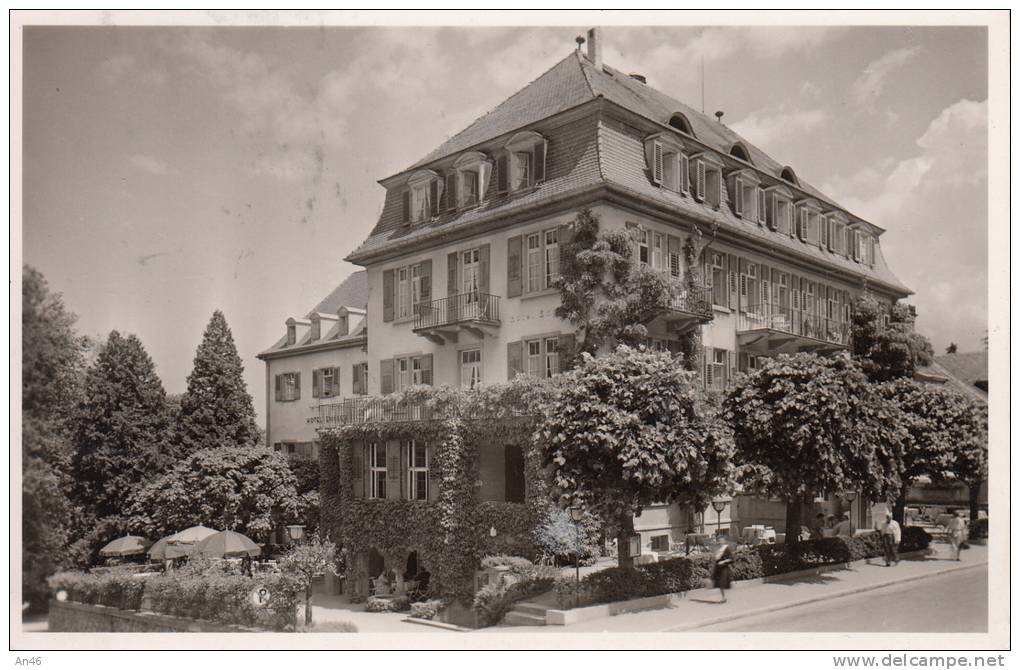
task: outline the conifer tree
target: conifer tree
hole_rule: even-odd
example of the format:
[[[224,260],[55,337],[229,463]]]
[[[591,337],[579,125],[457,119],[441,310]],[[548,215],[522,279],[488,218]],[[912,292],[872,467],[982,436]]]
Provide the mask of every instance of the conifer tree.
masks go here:
[[[30,266],[23,267],[22,305],[22,595],[24,600],[34,607],[44,606],[49,595],[45,579],[61,566],[74,508],[67,496],[71,451],[69,430],[79,389],[87,340],[75,333],[74,326],[77,317],[66,309],[60,295],[51,292],[43,275]]]
[[[255,421],[255,413],[252,399],[247,390],[243,377],[243,366],[224,315],[217,309],[211,318],[195,356],[193,369],[187,380],[187,390],[181,398],[178,424],[175,439],[175,447],[178,457],[188,455],[198,450],[221,447],[249,447],[257,444],[259,433]]]
[[[74,431],[74,453],[72,464],[75,498],[83,512],[83,537],[89,557],[105,541],[112,539],[107,534],[126,530],[115,518],[125,515],[128,501],[133,492],[163,470],[167,463],[167,445],[170,436],[166,394],[152,361],[137,336],[112,331],[86,376],[84,392],[78,409]],[[103,535],[96,535],[101,526]]]

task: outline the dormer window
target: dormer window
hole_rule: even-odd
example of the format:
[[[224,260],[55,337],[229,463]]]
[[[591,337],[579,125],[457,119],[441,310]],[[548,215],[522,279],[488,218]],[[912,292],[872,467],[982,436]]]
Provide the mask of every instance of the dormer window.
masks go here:
[[[694,133],[688,119],[681,113],[674,113],[670,119],[668,125],[689,136],[694,137]]]
[[[818,246],[823,250],[828,248],[829,232],[831,224],[831,216],[827,214],[824,214],[819,216],[818,235]]]
[[[694,156],[690,163],[690,178],[693,196],[697,199],[717,209],[721,203],[722,177],[722,163],[709,153],[702,153]]]
[[[474,206],[484,199],[491,172],[491,161],[483,154],[479,152],[470,152],[463,155],[455,161],[454,170],[447,177],[447,205],[449,209]]]
[[[311,328],[310,341],[318,341],[321,337],[321,318],[317,315],[313,315],[311,318]]]
[[[687,193],[690,189],[690,163],[681,143],[675,138],[669,135],[655,134],[645,139],[645,146],[646,160],[652,181],[664,188],[676,192]]]
[[[767,213],[766,222],[771,229],[780,233],[790,235],[793,229],[791,193],[787,189],[780,187],[773,187],[767,190]]]
[[[345,309],[342,308],[338,313],[337,336],[345,336],[349,334],[349,316]]]
[[[296,324],[291,323],[287,325],[287,337],[286,339],[287,345],[292,345],[296,344]]]
[[[403,193],[403,223],[418,223],[426,221],[439,214],[439,201],[443,191],[443,180],[435,173],[430,170],[422,170],[412,175],[408,182],[409,189]]]
[[[798,206],[797,211],[797,237],[802,241],[811,244],[818,244],[818,214],[816,209],[809,203],[803,203]]]
[[[759,208],[757,182],[757,177],[748,170],[739,170],[730,175],[730,197],[734,212],[737,216],[752,222],[758,221]]]
[[[497,190],[503,192],[507,190],[518,191],[531,187],[545,180],[547,144],[546,140],[536,132],[528,131],[515,134],[505,147],[506,153],[497,159]]]

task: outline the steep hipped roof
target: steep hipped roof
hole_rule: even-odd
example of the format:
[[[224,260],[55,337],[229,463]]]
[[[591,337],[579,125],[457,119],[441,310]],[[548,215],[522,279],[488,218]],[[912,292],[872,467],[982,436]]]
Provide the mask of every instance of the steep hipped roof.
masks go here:
[[[743,237],[750,236],[766,253],[779,248],[796,256],[875,281],[905,296],[912,292],[890,270],[877,244],[874,267],[869,267],[825,250],[748,223],[725,206],[717,209],[652,184],[648,179],[642,141],[644,131],[588,116],[570,120],[569,110],[600,100],[665,127],[675,113],[686,117],[696,141],[725,156],[736,142],[741,144],[754,168],[775,182],[785,167],[721,123],[609,66],[598,68],[579,52],[574,52],[406,170],[381,181],[389,187],[381,217],[369,237],[348,258],[358,264],[382,253],[413,250],[415,243],[433,240],[512,215],[530,206],[548,203],[600,187],[623,189],[661,207],[686,214],[703,223],[719,226]],[[543,130],[550,142],[546,180],[524,194],[495,194],[492,186],[480,206],[464,211],[444,212],[433,220],[411,226],[401,224],[399,176],[470,149],[493,151],[509,134],[542,121],[551,121]],[[796,186],[809,197],[840,207],[800,178]]]
[[[987,389],[988,377],[988,351],[950,354],[935,357],[932,365],[921,368],[917,371],[925,381],[930,381],[932,377],[939,377],[961,391],[982,402],[987,403],[988,397]],[[984,388],[976,384],[982,383]]]

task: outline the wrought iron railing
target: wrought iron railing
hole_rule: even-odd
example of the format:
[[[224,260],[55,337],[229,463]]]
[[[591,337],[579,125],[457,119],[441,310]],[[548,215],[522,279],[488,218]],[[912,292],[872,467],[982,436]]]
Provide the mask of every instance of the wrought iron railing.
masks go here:
[[[500,296],[473,291],[434,300],[417,306],[415,330],[433,328],[471,322],[498,324],[500,320],[499,306]]]
[[[738,312],[737,325],[738,332],[766,329],[814,339],[819,341],[846,346],[850,340],[850,325],[841,319],[830,319],[823,316],[770,303],[758,303],[740,307]]]
[[[710,287],[696,286],[685,286],[671,298],[670,309],[711,319],[713,314],[712,307],[712,295]]]
[[[436,404],[421,400],[401,399],[397,396],[361,396],[342,400],[332,403],[326,403],[311,407],[311,414],[308,423],[328,425],[351,425],[433,420],[450,418],[457,416],[467,419],[493,419],[528,416],[529,412],[518,407],[502,406],[497,409],[490,408],[481,411],[469,409],[464,410],[453,404]]]

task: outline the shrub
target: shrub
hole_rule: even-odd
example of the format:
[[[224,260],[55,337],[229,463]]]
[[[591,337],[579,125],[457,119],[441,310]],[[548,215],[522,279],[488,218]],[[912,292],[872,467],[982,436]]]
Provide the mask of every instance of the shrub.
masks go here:
[[[53,575],[48,581],[51,591],[55,595],[61,591],[65,592],[68,600],[86,604],[101,605],[127,610],[139,610],[148,578],[130,576],[130,574],[103,574],[72,572],[63,572]]]
[[[969,537],[972,539],[988,539],[988,518],[981,518],[970,523],[969,530]]]
[[[366,611],[371,612],[397,612],[408,611],[411,607],[410,599],[406,596],[399,596],[392,598],[381,598],[373,596],[368,598],[366,605]]]
[[[524,569],[533,565],[532,561],[522,557],[517,556],[499,555],[493,555],[491,556],[486,556],[481,559],[481,567],[485,568],[506,567],[512,569]]]
[[[433,599],[411,604],[410,613],[412,617],[429,620],[434,619],[443,608],[444,604],[442,600],[436,599]]]
[[[931,535],[926,532],[923,528],[911,526],[902,529],[899,549],[902,553],[927,549],[931,541]]]
[[[480,616],[480,623],[484,626],[491,626],[500,622],[506,614],[516,603],[542,593],[552,588],[560,572],[551,566],[519,565],[519,572],[513,573],[517,580],[507,580],[484,586],[476,592],[471,608]]]

